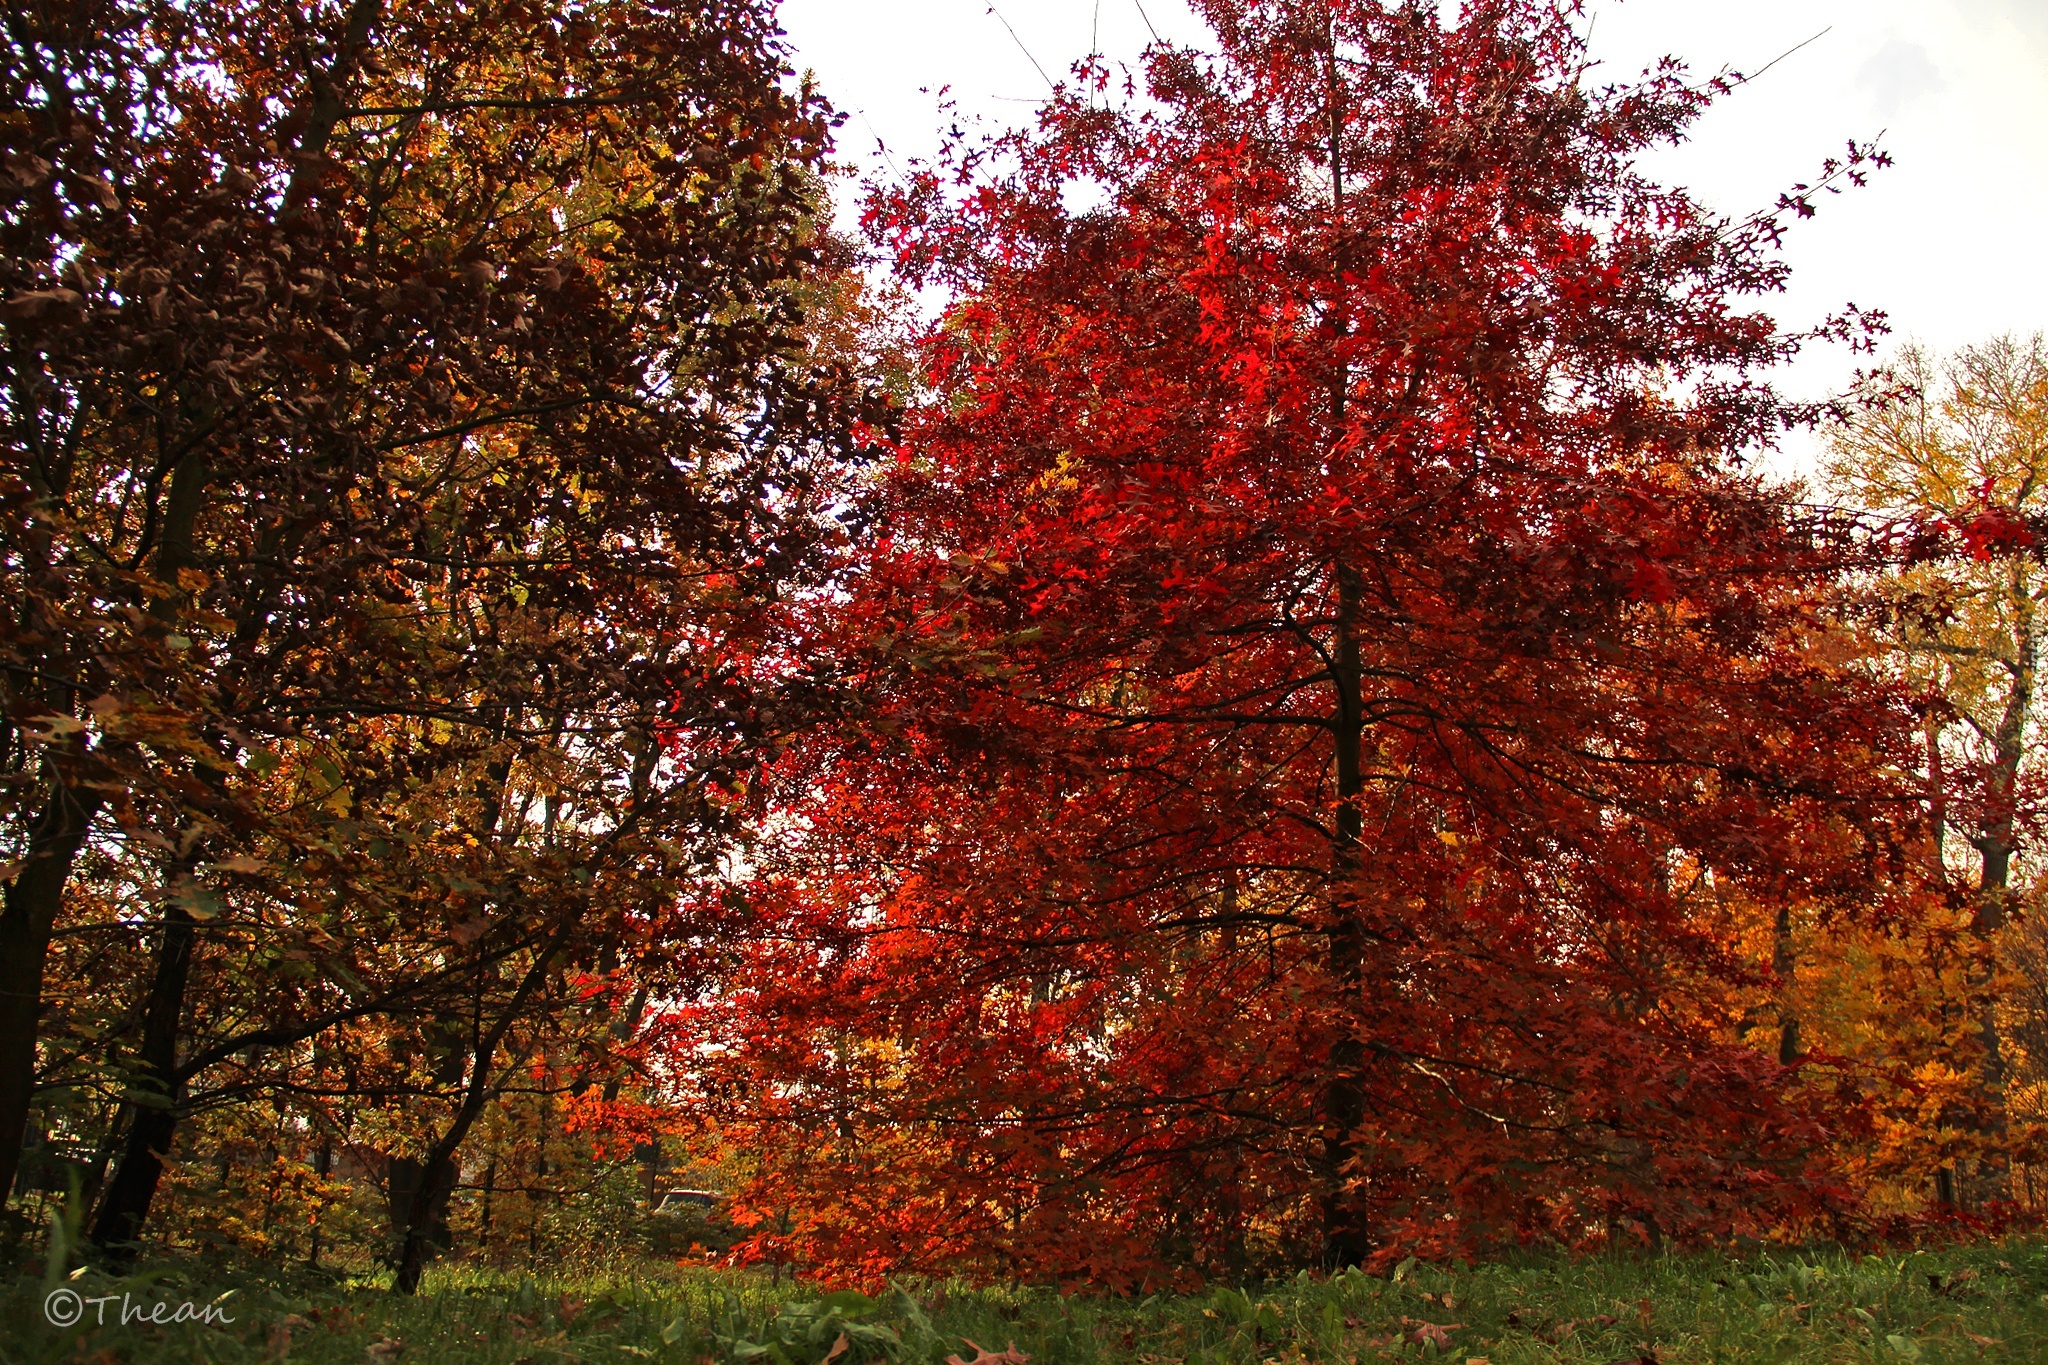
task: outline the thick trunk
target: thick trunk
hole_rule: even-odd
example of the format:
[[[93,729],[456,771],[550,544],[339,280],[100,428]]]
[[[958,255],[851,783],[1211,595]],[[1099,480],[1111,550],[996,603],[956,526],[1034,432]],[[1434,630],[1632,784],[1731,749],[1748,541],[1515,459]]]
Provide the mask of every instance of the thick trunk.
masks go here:
[[[1979,1082],[1985,1095],[2002,1109],[2002,1090],[2005,1070],[2001,1034],[1996,1011],[1997,1000],[1992,964],[1998,936],[2005,923],[2012,853],[2010,821],[2005,822],[2007,828],[1982,843],[1984,855],[1977,908],[1973,920],[1974,931],[1984,944],[1979,966],[1973,974],[1973,992],[1977,999],[1979,1034],[1983,1049]]]
[[[68,786],[58,779],[47,804],[31,829],[27,852],[13,881],[8,884],[0,917],[0,1203],[4,1203],[17,1175],[35,1084],[38,1028],[42,1011],[41,992],[50,942],[72,866],[107,795],[102,790]]]
[[[136,1113],[90,1232],[91,1240],[111,1263],[122,1267],[132,1262],[176,1129],[184,1096],[184,1078],[178,1067],[177,1049],[195,942],[195,922],[185,910],[173,904],[165,909],[160,945],[144,1014],[143,1040],[138,1055],[145,1092],[134,1098]]]
[[[1332,674],[1335,708],[1332,720],[1337,801],[1325,965],[1337,992],[1337,1035],[1332,1040],[1322,1114],[1324,1261],[1332,1268],[1363,1263],[1371,1249],[1364,1211],[1356,1192],[1357,1139],[1366,1117],[1363,1069],[1365,1050],[1355,1013],[1363,993],[1366,935],[1357,900],[1358,859],[1363,827],[1363,673],[1357,620],[1363,588],[1354,570],[1340,559],[1333,567],[1337,599],[1337,624]],[[1334,18],[1327,31],[1326,102],[1333,244],[1339,267],[1333,285],[1341,297],[1346,205],[1343,155],[1345,119],[1337,59]],[[1330,445],[1334,449],[1345,431],[1349,390],[1348,366],[1339,360],[1330,378]],[[1333,331],[1340,339],[1348,333],[1348,321],[1340,301],[1329,316]]]
[[[1358,906],[1356,880],[1363,819],[1361,659],[1355,628],[1358,585],[1350,569],[1338,566],[1339,615],[1335,687],[1338,703],[1333,721],[1337,796],[1326,965],[1338,993],[1338,1033],[1331,1043],[1328,1080],[1323,1101],[1324,1260],[1332,1268],[1360,1264],[1371,1251],[1363,1211],[1353,1192],[1356,1137],[1367,1116],[1362,1072],[1365,1050],[1352,1015],[1363,991],[1366,937]]]
[[[90,1238],[110,1261],[120,1266],[132,1261],[135,1243],[148,1213],[176,1127],[184,1082],[176,1073],[178,1032],[190,970],[194,921],[175,905],[166,908],[155,971],[144,1007],[144,1038],[138,1057],[147,1094],[132,1099],[136,1111],[114,1173],[102,1196]],[[152,565],[155,579],[173,589],[179,588],[181,573],[195,563],[195,532],[212,472],[204,450],[189,450],[173,471],[163,526]],[[175,590],[157,599],[150,608],[152,616],[167,626],[176,621],[184,594]],[[190,874],[193,862],[187,857],[178,862],[172,880]]]
[[[453,1144],[438,1142],[424,1158],[394,1156],[390,1162],[389,1199],[394,1267],[404,1267],[411,1246],[413,1286],[426,1262],[452,1249],[452,1233],[447,1220],[448,1206],[459,1175]],[[436,1085],[456,1088],[477,1065],[474,1036],[464,1036],[463,1024],[449,1015],[437,1021],[429,1041],[436,1060],[431,1073]]]
[[[392,1158],[389,1176],[389,1206],[392,1218],[399,1287],[405,1293],[415,1292],[427,1261],[452,1248],[452,1233],[448,1223],[449,1204],[460,1173],[455,1160],[438,1146],[428,1159]]]
[[[181,1096],[170,1096],[136,1107],[117,1168],[104,1193],[89,1237],[111,1269],[123,1270],[132,1265],[138,1253],[139,1241],[176,1132],[178,1117],[176,1106]]]
[[[1978,1079],[1979,1101],[1991,1132],[2003,1132],[2005,1125],[2005,1065],[1997,1007],[1996,965],[2000,937],[2007,918],[2012,857],[2017,850],[2015,806],[2030,719],[2035,673],[2035,631],[2027,594],[2016,578],[2012,599],[2018,605],[2013,657],[2007,664],[2012,681],[1994,738],[1996,754],[1987,801],[1991,814],[1974,841],[1982,860],[1973,931],[1979,945],[1969,976],[1981,1050]],[[2004,1170],[1985,1170],[1988,1196],[2003,1195]]]
[[[2007,1128],[2004,1087],[2005,1065],[1999,1021],[1996,973],[2000,934],[2005,921],[2013,842],[2013,821],[2007,816],[1977,842],[1983,857],[1973,931],[1979,945],[1970,967],[1970,983],[1981,1053],[1976,1081],[1981,1123],[1993,1142],[1981,1161],[1965,1173],[1970,1177],[1965,1186],[1970,1204],[2009,1197],[2009,1167],[2002,1140]],[[1950,1177],[1951,1196],[1944,1203],[1956,1203],[1954,1176]]]

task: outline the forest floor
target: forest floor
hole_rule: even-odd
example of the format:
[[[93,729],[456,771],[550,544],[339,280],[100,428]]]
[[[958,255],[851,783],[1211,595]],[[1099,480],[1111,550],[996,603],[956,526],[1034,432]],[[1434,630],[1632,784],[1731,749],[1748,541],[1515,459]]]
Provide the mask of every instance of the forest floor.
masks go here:
[[[528,1365],[573,1361],[765,1362],[816,1365],[838,1346],[841,1365],[887,1359],[941,1365],[950,1354],[981,1365],[1207,1362],[1265,1365],[1434,1359],[1466,1365],[1703,1365],[1707,1362],[2048,1362],[2048,1241],[2017,1239],[1860,1257],[1829,1249],[1730,1257],[1533,1258],[1466,1269],[1408,1265],[1391,1278],[1312,1276],[1143,1300],[928,1284],[868,1301],[750,1273],[680,1269],[661,1261],[533,1275],[452,1264],[434,1269],[419,1297],[401,1300],[368,1281],[184,1261],[114,1281],[88,1270],[68,1278],[26,1277],[0,1289],[0,1362],[312,1362]],[[67,1329],[50,1325],[45,1308],[80,1319]]]

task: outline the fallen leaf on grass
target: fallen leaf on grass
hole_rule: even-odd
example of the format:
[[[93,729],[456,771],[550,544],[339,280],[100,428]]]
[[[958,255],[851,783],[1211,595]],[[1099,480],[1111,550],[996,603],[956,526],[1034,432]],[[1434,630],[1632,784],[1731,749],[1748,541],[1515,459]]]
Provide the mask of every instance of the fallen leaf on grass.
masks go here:
[[[1583,1320],[1567,1320],[1551,1327],[1537,1330],[1536,1335],[1540,1338],[1553,1343],[1560,1342],[1582,1327],[1591,1328],[1602,1328],[1615,1325],[1620,1321],[1616,1316],[1605,1314]],[[1510,1323],[1515,1319],[1510,1314]]]
[[[1028,1365],[1030,1357],[1016,1349],[1013,1342],[1006,1344],[1006,1349],[1000,1353],[991,1352],[971,1339],[963,1338],[965,1344],[975,1350],[976,1354],[972,1361],[964,1360],[957,1354],[948,1355],[944,1365]]]
[[[1417,1345],[1428,1343],[1434,1344],[1441,1351],[1451,1345],[1450,1333],[1461,1328],[1464,1324],[1458,1323],[1440,1325],[1404,1317],[1401,1321],[1404,1327],[1412,1326],[1415,1330],[1407,1338]]]

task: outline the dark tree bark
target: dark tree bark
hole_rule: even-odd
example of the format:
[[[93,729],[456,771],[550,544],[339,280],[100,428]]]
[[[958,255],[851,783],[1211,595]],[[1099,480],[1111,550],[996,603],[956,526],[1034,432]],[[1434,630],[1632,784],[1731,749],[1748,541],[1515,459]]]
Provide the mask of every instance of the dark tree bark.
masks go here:
[[[474,1041],[463,1099],[447,1129],[422,1158],[415,1159],[424,1176],[414,1184],[402,1205],[394,1196],[394,1291],[409,1295],[416,1292],[428,1261],[437,1250],[435,1229],[438,1221],[445,1231],[445,1212],[454,1187],[455,1159],[463,1141],[495,1093],[493,1059],[523,1007],[553,968],[554,958],[573,926],[567,919],[559,924],[490,1028]]]
[[[1801,1023],[1798,1015],[1787,1001],[1797,964],[1792,938],[1791,911],[1789,904],[1783,904],[1778,908],[1774,929],[1773,972],[1777,978],[1780,995],[1779,1014],[1780,1033],[1778,1059],[1781,1064],[1791,1066],[1801,1053]]]
[[[144,1015],[143,1039],[138,1056],[141,1091],[130,1099],[135,1112],[114,1173],[102,1197],[90,1233],[91,1241],[114,1267],[131,1265],[181,1116],[186,1080],[178,1065],[177,1049],[195,942],[195,921],[184,909],[172,903],[164,911],[161,938]]]
[[[1360,1000],[1364,986],[1365,934],[1356,903],[1357,857],[1363,830],[1362,748],[1364,733],[1361,654],[1355,627],[1358,586],[1351,570],[1339,565],[1339,616],[1335,674],[1336,712],[1331,725],[1336,739],[1336,838],[1332,862],[1333,891],[1327,945],[1329,967],[1347,1007]],[[1349,1021],[1344,1019],[1330,1049],[1329,1079],[1324,1098],[1324,1260],[1331,1269],[1363,1263],[1371,1249],[1362,1211],[1351,1191],[1355,1135],[1366,1118],[1363,1081],[1364,1045]]]
[[[27,1122],[34,1094],[43,981],[51,937],[74,862],[107,798],[103,789],[71,786],[59,778],[31,831],[20,871],[7,887],[0,917],[0,1202],[12,1190],[18,1171]]]

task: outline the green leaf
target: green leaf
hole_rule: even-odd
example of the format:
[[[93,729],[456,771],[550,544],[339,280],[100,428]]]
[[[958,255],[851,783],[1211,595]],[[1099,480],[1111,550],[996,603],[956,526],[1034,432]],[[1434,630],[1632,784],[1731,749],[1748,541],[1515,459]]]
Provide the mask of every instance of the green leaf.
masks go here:
[[[183,909],[193,918],[202,922],[214,919],[227,907],[215,891],[201,883],[187,879],[180,882],[168,899]]]
[[[1915,1341],[1900,1334],[1890,1334],[1885,1339],[1894,1352],[1908,1360],[1919,1361],[1922,1356],[1921,1349]]]

